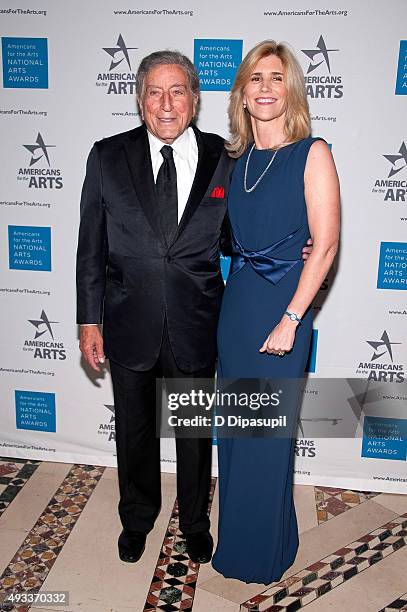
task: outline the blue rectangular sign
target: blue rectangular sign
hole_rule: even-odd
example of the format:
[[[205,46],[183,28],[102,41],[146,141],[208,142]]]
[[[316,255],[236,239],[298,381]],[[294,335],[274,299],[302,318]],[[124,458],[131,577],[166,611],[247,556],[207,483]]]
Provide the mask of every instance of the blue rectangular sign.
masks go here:
[[[230,91],[234,81],[237,70],[242,60],[242,54],[243,40],[214,39],[195,39],[194,44],[194,63],[199,76],[201,91]]]
[[[230,271],[231,261],[231,260],[230,256],[226,256],[222,254],[220,256],[220,262],[222,275],[224,282],[226,282]]]
[[[29,88],[48,89],[48,47],[46,38],[37,38],[3,37],[2,42],[3,76],[3,88]]]
[[[384,459],[406,460],[407,442],[407,419],[402,419],[382,417],[365,416],[363,428],[363,436],[361,457]]]
[[[51,271],[51,227],[17,226],[10,226],[8,228],[9,252],[9,268],[12,269],[42,271]]]
[[[317,348],[318,340],[318,330],[313,328],[312,333],[311,341],[308,359],[305,371],[311,373],[315,373],[316,369]]]
[[[45,431],[52,432],[56,432],[56,419],[55,394],[42,392],[15,390],[15,396],[16,418],[16,428],[19,429]]]
[[[407,40],[401,40],[400,45],[398,65],[396,81],[395,95],[407,95]]]
[[[407,290],[407,243],[393,242],[381,242],[378,269],[377,288],[380,289]]]

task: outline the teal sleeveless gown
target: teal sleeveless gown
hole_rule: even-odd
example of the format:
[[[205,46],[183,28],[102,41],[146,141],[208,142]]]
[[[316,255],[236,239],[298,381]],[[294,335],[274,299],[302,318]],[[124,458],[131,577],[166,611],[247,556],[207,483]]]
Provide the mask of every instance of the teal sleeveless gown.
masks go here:
[[[233,173],[228,200],[228,208],[233,236],[234,248],[231,271],[226,286],[221,309],[218,331],[218,378],[303,378],[309,350],[312,330],[312,309],[308,310],[297,329],[293,350],[283,357],[259,353],[259,349],[271,331],[281,319],[296,289],[303,266],[301,251],[310,235],[304,193],[304,170],[309,149],[316,138],[307,138],[279,150],[270,168],[252,193],[246,193],[243,187],[245,165],[250,148],[238,159]],[[218,438],[219,490],[219,505],[218,544],[212,562],[213,567],[227,578],[266,584],[279,580],[294,561],[298,547],[298,528],[292,492],[294,453],[294,436],[282,438]],[[253,186],[268,164],[275,151],[254,149],[249,161],[247,187]],[[298,404],[291,407],[295,423],[298,415]]]

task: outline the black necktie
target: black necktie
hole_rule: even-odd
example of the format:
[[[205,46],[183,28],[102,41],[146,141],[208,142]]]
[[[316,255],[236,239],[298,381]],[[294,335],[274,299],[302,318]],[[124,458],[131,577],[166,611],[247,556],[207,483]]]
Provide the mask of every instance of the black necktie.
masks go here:
[[[161,228],[167,243],[169,245],[178,225],[178,208],[177,185],[177,178],[175,165],[173,157],[173,151],[172,147],[168,145],[164,145],[160,151],[163,157],[163,162],[159,170],[156,181],[156,191],[159,210]]]

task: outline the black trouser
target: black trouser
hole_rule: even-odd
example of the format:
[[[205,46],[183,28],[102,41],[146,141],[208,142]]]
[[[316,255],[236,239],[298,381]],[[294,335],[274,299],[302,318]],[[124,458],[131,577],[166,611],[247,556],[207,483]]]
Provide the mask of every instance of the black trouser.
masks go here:
[[[123,367],[114,362],[110,362],[114,396],[117,458],[120,495],[119,512],[122,524],[125,529],[147,533],[152,529],[161,507],[160,455],[160,442],[156,432],[156,378],[212,378],[214,374],[214,366],[209,367],[187,375],[178,368],[173,355],[165,326],[159,358],[152,369],[145,371],[134,371]],[[208,507],[211,471],[211,454],[212,440],[207,438],[195,439],[176,438],[177,475],[177,491],[180,529],[185,534],[195,533],[209,529]]]

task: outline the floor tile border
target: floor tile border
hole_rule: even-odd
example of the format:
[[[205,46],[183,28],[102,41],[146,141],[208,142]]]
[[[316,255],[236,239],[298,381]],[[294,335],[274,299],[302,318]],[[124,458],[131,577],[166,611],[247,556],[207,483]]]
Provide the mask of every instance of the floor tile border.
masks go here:
[[[6,511],[10,504],[17,496],[24,486],[35,472],[41,463],[41,461],[18,459],[7,457],[0,457],[0,462],[21,464],[21,468],[15,476],[9,477],[7,475],[1,476],[0,481],[1,483],[6,485],[5,489],[0,493],[0,518],[5,511]]]
[[[4,571],[0,578],[0,592],[7,594],[14,592],[34,592],[40,589],[68,538],[100,479],[105,469],[105,467],[79,464],[74,464],[43,511]],[[26,605],[9,608],[21,612],[25,612],[31,607]]]
[[[245,602],[240,604],[241,612],[249,610],[253,612],[292,612],[301,608],[325,594],[401,548],[407,545],[407,512],[349,544],[337,550],[330,555],[300,571]]]
[[[343,489],[335,487],[319,486],[315,485],[314,490],[316,506],[317,519],[318,525],[333,519],[347,511],[379,495],[381,493],[347,489]]]
[[[188,612],[192,610],[200,564],[192,562],[187,555],[185,540],[179,528],[178,504],[176,499],[172,511],[147,596],[143,612],[151,612],[155,610],[162,610],[166,612],[172,612],[176,610],[181,610]],[[208,515],[211,509],[217,478],[213,477],[211,481]]]
[[[385,606],[386,607],[382,609],[378,612],[391,612],[395,610],[398,610],[399,612],[407,610],[407,592],[406,592],[391,603]]]

